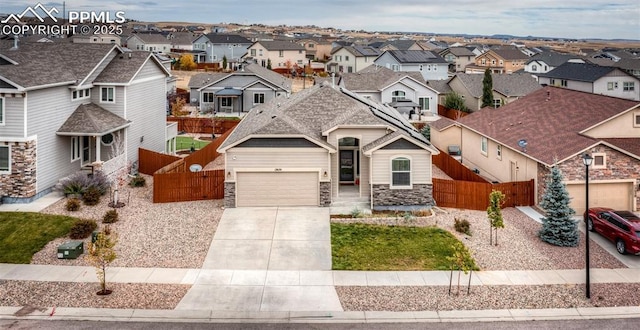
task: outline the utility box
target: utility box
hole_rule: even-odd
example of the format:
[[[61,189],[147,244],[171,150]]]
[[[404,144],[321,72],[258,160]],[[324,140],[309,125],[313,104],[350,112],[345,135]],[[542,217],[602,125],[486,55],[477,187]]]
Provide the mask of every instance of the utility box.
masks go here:
[[[84,252],[83,241],[69,241],[59,246],[57,250],[57,259],[76,259]]]
[[[99,233],[101,232],[99,231],[93,231],[91,237],[91,242],[94,243],[97,241]]]

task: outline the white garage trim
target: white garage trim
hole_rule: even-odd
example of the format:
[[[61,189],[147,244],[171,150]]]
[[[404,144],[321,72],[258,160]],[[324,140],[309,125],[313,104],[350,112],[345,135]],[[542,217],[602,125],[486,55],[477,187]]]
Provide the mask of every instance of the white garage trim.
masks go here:
[[[630,210],[634,211],[638,208],[635,204],[635,189],[634,191],[635,180],[589,180],[589,207],[607,207],[619,210]],[[566,182],[568,191],[571,198],[571,207],[576,211],[576,215],[581,215],[585,210],[586,204],[585,181],[573,181],[571,182]]]
[[[244,171],[236,173],[236,207],[257,206],[318,206],[320,202],[319,199],[319,172],[315,171],[287,171],[289,170],[267,171]]]

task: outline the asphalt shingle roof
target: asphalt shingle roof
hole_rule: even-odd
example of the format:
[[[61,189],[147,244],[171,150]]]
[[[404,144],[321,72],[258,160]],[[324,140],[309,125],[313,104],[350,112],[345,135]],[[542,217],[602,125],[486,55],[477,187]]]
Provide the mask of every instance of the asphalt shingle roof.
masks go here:
[[[216,44],[238,43],[239,44],[253,44],[250,40],[242,36],[235,34],[224,34],[210,33],[205,35],[211,43]]]
[[[518,97],[526,95],[543,87],[528,73],[515,73],[513,74],[492,74],[492,78],[493,90],[506,96],[511,97]],[[484,78],[484,74],[471,74],[459,73],[454,76],[462,81],[462,82],[472,95],[477,98],[481,98],[483,93],[483,87],[482,82]]]
[[[394,57],[399,63],[448,63],[439,55],[431,51],[423,50],[392,50],[386,52]]]
[[[305,47],[297,43],[292,42],[288,41],[260,41],[256,42],[259,43],[268,50],[270,51],[283,50],[305,50]]]
[[[533,158],[549,166],[557,160],[563,160],[582,151],[598,141],[579,133],[584,130],[594,126],[635,107],[640,107],[640,102],[548,86],[497,109],[488,108],[473,113],[460,119],[458,123],[513,149],[522,151],[518,144],[519,140],[524,139],[528,142],[526,153]]]
[[[124,127],[129,125],[131,122],[93,103],[87,103],[79,106],[69,117],[58,130],[57,133],[61,135],[86,134],[103,135]]]
[[[450,47],[440,52],[440,54],[443,54],[450,53],[456,56],[471,56],[475,57],[475,55],[471,50],[466,47]]]
[[[502,47],[504,48],[500,48],[492,49],[493,52],[499,56],[506,60],[522,60],[529,59],[529,57],[518,49],[514,47]]]
[[[395,82],[399,81],[405,77],[410,77],[424,84],[424,79],[419,72],[396,72],[385,67],[374,65],[372,65],[356,73],[344,73],[340,80],[346,88],[352,91],[379,91]]]
[[[412,40],[391,40],[393,41],[388,41],[383,44],[380,48],[384,48],[385,47],[390,46],[398,50],[407,50],[415,44],[416,44],[416,41]]]
[[[135,33],[137,34],[133,34],[130,38],[134,36],[136,36],[146,44],[167,44],[171,43],[169,39],[165,35],[158,33]]]
[[[189,88],[200,88],[214,82],[233,75],[248,75],[253,74],[287,91],[291,91],[292,82],[291,79],[287,78],[280,74],[256,64],[249,64],[244,66],[244,71],[238,71],[231,73],[202,73],[192,76],[189,81]],[[235,87],[245,87],[243,86],[232,86]]]
[[[565,63],[571,59],[575,59],[580,58],[579,56],[567,54],[562,54],[554,52],[547,52],[539,53],[531,57],[527,63],[530,63],[534,61],[538,61],[543,62],[553,67],[557,67]]]
[[[617,68],[611,67],[605,67],[588,63],[577,63],[567,62],[548,72],[539,74],[540,77],[546,77],[550,78],[571,80],[578,81],[593,82],[603,77]]]
[[[94,83],[127,83],[132,80],[140,67],[152,56],[150,52],[142,51],[133,51],[131,52],[123,53],[115,57],[99,75],[94,81]]]

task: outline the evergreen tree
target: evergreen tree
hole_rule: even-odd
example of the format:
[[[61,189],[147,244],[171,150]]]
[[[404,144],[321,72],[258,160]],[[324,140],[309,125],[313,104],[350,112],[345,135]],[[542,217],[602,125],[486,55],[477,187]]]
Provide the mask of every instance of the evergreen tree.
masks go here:
[[[542,228],[539,232],[539,237],[544,241],[551,244],[559,246],[568,246],[572,247],[577,246],[579,241],[578,226],[577,222],[572,219],[572,215],[576,212],[569,207],[570,199],[566,186],[563,182],[563,176],[559,168],[555,166],[551,168],[551,173],[547,176],[546,185],[546,189],[540,204],[545,210],[547,216],[542,219]]]
[[[427,123],[420,131],[420,132],[426,139],[430,141],[430,127]]]
[[[226,55],[224,55],[222,61],[222,69],[224,70],[228,69],[227,68],[228,61]]]
[[[483,81],[482,80],[483,88],[482,103],[481,107],[492,106],[494,105],[493,91],[491,71],[488,67],[485,71]]]
[[[501,209],[501,205],[505,202],[506,196],[502,192],[497,190],[493,190],[489,197],[489,206],[487,209],[487,214],[490,221],[491,232],[490,233],[490,245],[493,245],[493,237],[492,233],[496,232],[495,233],[495,245],[498,245],[498,228],[504,228],[504,223],[502,214]]]
[[[266,68],[270,70],[272,69],[272,64],[270,59],[268,59],[267,62],[267,64]]]
[[[469,110],[466,106],[462,97],[462,96],[454,91],[446,96],[444,102],[444,106],[449,109],[453,109],[458,110],[464,112],[469,112]]]

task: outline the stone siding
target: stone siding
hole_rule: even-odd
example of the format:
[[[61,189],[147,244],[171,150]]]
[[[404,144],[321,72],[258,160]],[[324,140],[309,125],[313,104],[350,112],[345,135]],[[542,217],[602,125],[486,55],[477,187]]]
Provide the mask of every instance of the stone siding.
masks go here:
[[[2,145],[6,145],[10,146],[11,174],[0,174],[0,197],[15,199],[26,199],[36,196],[36,141],[29,141],[27,142],[2,142]]]
[[[415,207],[419,206],[426,207],[434,206],[433,193],[433,184],[414,184],[412,189],[390,189],[389,185],[383,184],[372,184],[373,194],[373,208],[382,207],[388,209],[395,207],[401,208],[404,207]]]
[[[235,182],[225,182],[224,185],[224,204],[225,208],[234,208],[236,207],[235,203],[236,199],[236,186]]]
[[[326,207],[330,206],[332,201],[331,198],[331,182],[320,182],[320,206]]]

